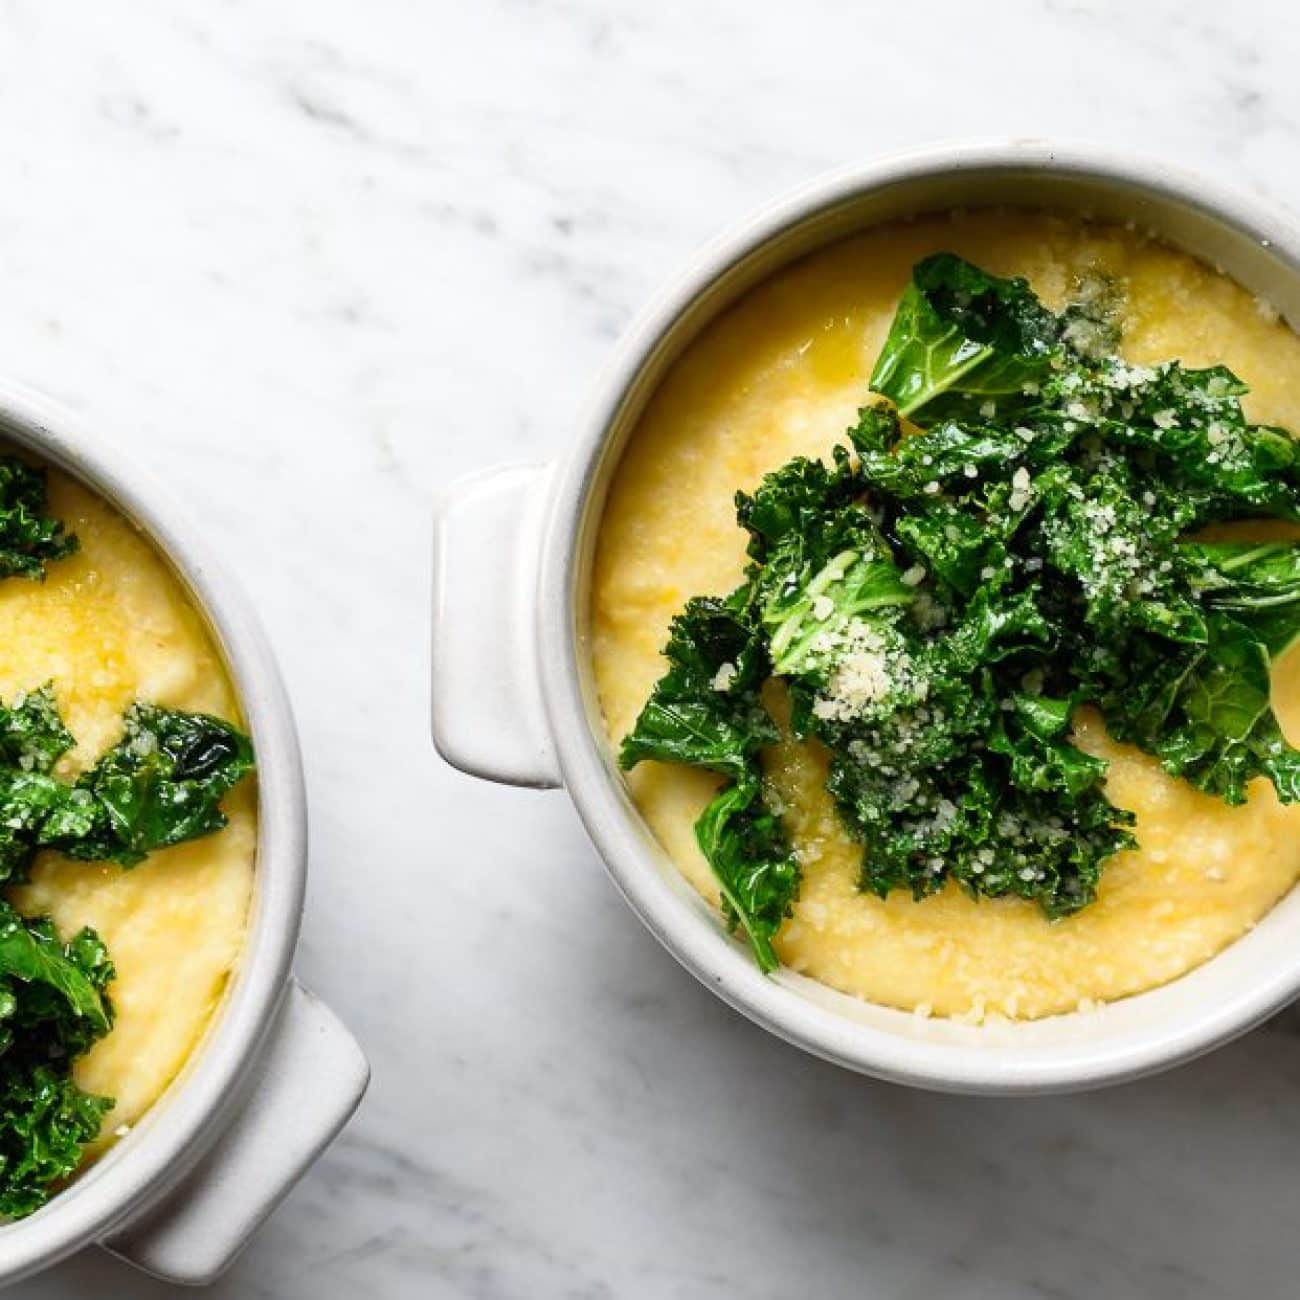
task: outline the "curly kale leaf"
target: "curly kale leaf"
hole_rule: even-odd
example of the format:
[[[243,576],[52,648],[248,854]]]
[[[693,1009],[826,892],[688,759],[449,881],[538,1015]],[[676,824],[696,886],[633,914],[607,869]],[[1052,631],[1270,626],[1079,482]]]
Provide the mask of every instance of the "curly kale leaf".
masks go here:
[[[1045,378],[1062,351],[1060,323],[1038,300],[1025,280],[994,277],[951,253],[939,253],[916,264],[869,382],[872,390],[891,399],[901,413],[924,425],[946,416],[971,416],[987,403],[1022,404],[1025,387]]]
[[[1202,646],[1208,637],[1204,611],[1187,588],[1187,575],[1174,544],[1188,521],[1187,511],[1160,512],[1156,495],[1145,488],[1144,479],[1123,461],[1115,461],[1090,472],[1083,468],[1043,492],[1040,530],[1042,553],[1049,570],[1076,583],[1083,618],[1094,633],[1106,639],[1122,638],[1130,632],[1146,632],[1170,640]]]
[[[1270,659],[1266,645],[1247,627],[1223,615],[1210,615],[1208,645],[1181,681],[1163,731],[1154,746],[1168,770],[1235,805],[1246,801],[1246,782],[1261,773],[1271,777],[1283,801],[1293,800],[1300,755],[1284,742],[1270,705]]]
[[[62,755],[72,748],[75,742],[58,713],[52,686],[48,683],[39,689],[19,695],[8,708],[0,704],[0,761],[26,772],[48,773]]]
[[[0,1218],[20,1219],[42,1207],[81,1164],[86,1146],[97,1138],[104,1116],[112,1104],[110,1099],[86,1093],[75,1084],[68,1073],[52,1065],[29,1064],[11,1065],[0,1057]]]
[[[6,991],[6,1001],[13,1000],[12,988],[15,980],[32,988],[21,1007],[10,1011],[5,1024],[23,1024],[25,1018],[37,1021],[56,1021],[67,1017],[85,1021],[96,1031],[107,1032],[110,1020],[99,991],[103,982],[99,974],[105,969],[106,953],[86,945],[97,942],[88,930],[67,948],[59,944],[51,924],[46,920],[26,921],[6,903],[0,902],[0,984]]]
[[[851,750],[835,756],[828,785],[850,829],[866,840],[860,887],[882,897],[894,889],[907,889],[917,900],[940,889],[951,878],[975,898],[1015,896],[1037,903],[1050,918],[1068,915],[1092,902],[1106,859],[1134,842],[1124,828],[1132,818],[1106,801],[1093,768],[1078,773],[1091,783],[1077,794],[1065,798],[1059,789],[1040,793],[1009,781],[994,755],[970,748],[933,771],[911,770],[908,777],[883,776]],[[1043,767],[1037,747],[1031,747],[1025,761],[1031,771]],[[1069,764],[1088,759],[1077,751]]]
[[[86,1094],[72,1081],[73,1062],[112,1027],[112,1008],[103,991],[115,973],[101,941],[87,928],[65,944],[60,942],[48,919],[26,920],[7,904],[0,902],[0,1218],[19,1218],[37,1210],[80,1165],[85,1145],[97,1138],[104,1115],[112,1104],[110,1099]]]
[[[779,735],[758,699],[758,691],[770,671],[767,652],[750,608],[750,590],[744,587],[727,599],[697,598],[674,620],[665,653],[670,665],[621,747],[619,762],[627,770],[644,759],[690,764],[740,778],[749,771],[752,758],[762,745],[773,743]]]
[[[71,787],[49,775],[55,763],[73,745],[73,739],[58,715],[52,688],[48,685],[16,698],[10,707],[0,706],[0,883],[24,880],[42,834],[53,824],[89,824],[75,806]]]
[[[803,676],[828,663],[852,632],[854,624],[873,611],[900,608],[913,602],[915,592],[904,582],[891,558],[876,559],[873,549],[850,546],[832,555],[816,573],[787,572],[782,586],[763,609],[763,628],[768,635],[773,671],[782,676]]]
[[[7,709],[0,705],[0,884],[24,881],[37,851],[53,847],[74,858],[136,865],[150,852],[219,830],[227,823],[219,801],[255,765],[250,740],[230,724],[207,715],[138,704],[126,713],[123,739],[75,782],[62,781],[50,770],[73,741],[58,716],[50,687],[29,693]]]
[[[621,747],[619,763],[628,770],[644,759],[683,763],[719,772],[730,778],[696,821],[696,838],[719,884],[729,927],[743,929],[758,964],[766,971],[777,965],[771,941],[798,892],[798,869],[778,819],[766,806],[758,764],[758,750],[780,738],[758,695],[770,672],[770,661],[754,606],[753,589],[747,585],[725,600],[705,598],[693,599],[674,621],[665,653],[670,665]]]
[[[1005,542],[997,528],[993,528],[975,515],[945,500],[937,503],[925,513],[900,515],[894,522],[894,529],[901,543],[936,580],[962,596],[971,597],[984,580],[982,576],[986,570],[996,570],[1003,564],[1006,555]]]
[[[799,868],[777,815],[767,808],[756,767],[717,793],[695,825],[696,838],[719,884],[725,914],[731,929],[742,928],[759,968],[768,973],[779,965],[771,943],[784,919],[791,915],[799,884]]]
[[[41,842],[57,847],[70,857],[136,865],[150,852],[215,832],[228,824],[219,802],[229,790],[255,767],[251,741],[234,726],[213,716],[137,703],[126,713],[123,738],[78,780],[72,794],[75,805],[93,810],[93,824],[84,832],[79,825],[71,836],[58,824],[44,829]]]
[[[1101,791],[1107,764],[1080,751],[1066,737],[1073,702],[1027,692],[1021,685],[1060,634],[1045,618],[1027,591],[999,600],[986,587],[941,629],[903,625],[904,651],[878,637],[881,676],[890,685],[874,702],[845,704],[835,675],[810,711],[813,732],[832,750],[829,788],[851,833],[864,842],[861,888],[882,895],[901,887],[919,899],[954,879],[974,896],[1000,897],[1009,894],[1036,901],[1050,917],[1070,913],[1092,900],[1104,860],[1131,842],[1124,829],[1130,818],[1107,801]]]
[[[13,456],[0,456],[0,578],[15,576],[38,578],[43,576],[45,564],[65,557],[75,552],[78,546],[76,537],[66,532],[62,522],[47,515],[46,473]]]
[[[1000,474],[1002,466],[1019,458],[1023,452],[1023,444],[1013,431],[988,428],[971,428],[946,420],[928,430],[924,439],[914,437],[905,439],[891,452],[861,452],[862,475],[877,493],[904,502],[924,501],[954,480]]]
[[[735,497],[738,521],[750,534],[748,553],[759,567],[766,562],[769,551],[778,545],[799,546],[812,535],[821,532],[824,515],[850,503],[860,492],[860,484],[846,448],[836,448],[831,467],[818,460],[796,458],[772,473],[766,475],[752,495],[739,491]],[[871,414],[865,410],[862,414],[864,421]]]
[[[1269,542],[1185,542],[1178,545],[1178,557],[1198,598],[1209,608],[1222,610],[1251,631],[1273,657],[1282,654],[1300,635],[1300,543],[1283,541]]]

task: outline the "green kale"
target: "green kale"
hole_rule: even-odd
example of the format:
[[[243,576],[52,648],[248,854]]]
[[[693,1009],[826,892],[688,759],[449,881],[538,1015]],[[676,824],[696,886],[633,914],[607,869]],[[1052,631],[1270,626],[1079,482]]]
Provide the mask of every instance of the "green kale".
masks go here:
[[[743,928],[759,968],[768,973],[779,965],[771,942],[785,918],[791,914],[799,883],[799,868],[777,816],[765,803],[758,771],[754,769],[723,788],[714,798],[696,823],[696,838],[718,881],[729,926]]]
[[[78,814],[70,787],[49,774],[55,763],[75,742],[57,713],[52,687],[48,685],[16,698],[10,707],[0,706],[0,883],[23,880],[42,835],[50,824],[76,821]]]
[[[744,587],[725,600],[702,598],[693,600],[674,621],[665,654],[671,665],[642,711],[634,730],[623,741],[619,762],[628,769],[644,758],[703,767],[739,779],[746,775],[760,746],[777,741],[778,733],[759,702],[757,694],[769,672],[769,659],[750,609],[750,590]]]
[[[112,1007],[103,991],[115,973],[102,944],[92,930],[84,930],[67,943],[61,943],[48,919],[28,920],[0,901],[0,1218],[20,1218],[39,1208],[80,1165],[85,1145],[95,1139],[112,1100],[84,1093],[71,1078],[73,1061],[112,1028]]]
[[[1027,387],[1047,377],[1061,352],[1061,323],[1042,306],[1024,279],[1002,279],[989,275],[952,254],[939,253],[916,265],[870,380],[871,389],[891,399],[900,412],[915,419],[923,407],[929,416],[974,415],[986,402],[1003,400],[1020,404]]]
[[[1208,607],[1225,612],[1262,642],[1271,656],[1281,655],[1300,634],[1300,548],[1290,542],[1180,542],[1176,554],[1200,600]]]
[[[55,709],[49,686],[28,694],[8,710],[0,705],[0,884],[23,882],[38,850],[55,848],[69,857],[135,866],[151,852],[217,831],[227,824],[219,800],[254,767],[251,742],[232,725],[207,715],[137,704],[126,713],[122,740],[73,783],[59,779],[50,769],[72,742]]]
[[[81,807],[94,808],[91,828],[69,836],[62,825],[46,826],[41,842],[61,849],[68,857],[113,862],[130,867],[142,861],[149,852],[203,836],[223,828],[228,822],[219,805],[222,797],[255,766],[251,742],[232,725],[209,715],[136,704],[125,714],[123,739],[78,780],[71,797]]]
[[[26,921],[7,904],[0,901],[0,982],[5,990],[4,1002],[11,1001],[14,980],[31,987],[22,1009],[9,1012],[4,1023],[10,1029],[38,1012],[33,1021],[66,1021],[69,1017],[77,1025],[84,1021],[97,1034],[107,1032],[110,1023],[99,990],[107,979],[99,976],[107,968],[107,955],[89,930],[82,933],[74,944],[61,947],[48,920]],[[74,1046],[66,1036],[67,1024],[59,1024],[60,1042],[65,1049]],[[7,1040],[4,1044],[6,1050],[13,1045]]]
[[[75,552],[78,545],[76,537],[65,532],[62,522],[47,515],[46,472],[10,455],[0,456],[0,578],[14,576],[41,578],[45,564],[65,557]]]
[[[52,687],[48,683],[39,689],[18,696],[8,708],[0,704],[0,762],[27,772],[48,773],[62,755],[76,743],[59,716]]]
[[[860,493],[860,485],[846,448],[836,448],[833,465],[829,467],[820,461],[798,457],[765,478],[753,495],[736,493],[737,519],[750,534],[749,555],[759,565],[765,563],[770,550],[778,545],[801,546],[805,538],[821,528],[824,515],[852,502]],[[882,436],[888,436],[887,424],[882,431]]]
[[[889,401],[865,406],[830,465],[802,458],[776,470],[736,503],[751,559],[744,586],[725,601],[694,600],[674,626],[667,673],[622,752],[625,767],[646,756],[707,766],[730,777],[696,828],[733,919],[744,926],[764,970],[775,964],[771,941],[798,893],[798,868],[759,779],[758,752],[776,737],[758,694],[769,674],[787,684],[794,736],[816,739],[830,751],[828,786],[848,832],[863,843],[860,887],[881,895],[903,888],[919,899],[953,881],[974,897],[1019,896],[1062,918],[1094,900],[1106,861],[1134,842],[1133,817],[1105,797],[1106,763],[1073,744],[1070,724],[1081,704],[1099,708],[1111,735],[1159,758],[1166,770],[1230,804],[1246,800],[1252,780],[1269,779],[1282,801],[1300,800],[1300,754],[1283,736],[1269,701],[1271,660],[1300,638],[1300,540],[1206,541],[1202,530],[1234,521],[1300,523],[1300,450],[1285,430],[1249,424],[1240,401],[1247,388],[1225,367],[1133,366],[1115,356],[1118,283],[1097,280],[1081,301],[1054,317],[1023,281],[996,278],[948,253],[917,264],[873,374],[871,387]],[[709,620],[724,614],[725,638]]]
[[[67,1070],[56,1065],[30,1062],[10,1064],[0,1057],[0,1219],[23,1217],[42,1207],[81,1164],[86,1145],[95,1140],[112,1100],[81,1091]]]
[[[1270,707],[1269,653],[1266,645],[1246,626],[1220,614],[1210,616],[1208,644],[1189,666],[1160,737],[1152,745],[1168,770],[1235,805],[1247,801],[1246,782],[1262,773],[1270,777],[1282,801],[1294,801],[1300,755],[1285,742]]]
[[[695,824],[697,840],[719,883],[729,927],[743,929],[759,966],[768,971],[777,965],[770,940],[792,908],[799,875],[777,817],[766,807],[758,764],[759,749],[778,740],[780,734],[759,700],[759,690],[770,673],[770,661],[755,612],[753,588],[747,584],[725,600],[702,598],[691,601],[674,621],[665,654],[671,664],[621,747],[620,764],[629,769],[644,759],[683,763],[722,773],[729,778]]]

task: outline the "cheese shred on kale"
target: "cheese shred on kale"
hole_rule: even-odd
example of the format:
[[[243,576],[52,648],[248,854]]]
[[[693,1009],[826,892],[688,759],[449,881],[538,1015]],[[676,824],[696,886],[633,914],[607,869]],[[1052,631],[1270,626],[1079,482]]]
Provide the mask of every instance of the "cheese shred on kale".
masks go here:
[[[60,780],[53,768],[75,742],[57,712],[52,688],[48,685],[0,706],[0,1220],[25,1216],[40,1208],[81,1163],[85,1146],[96,1138],[112,1100],[83,1092],[71,1077],[75,1062],[111,1029],[114,1010],[104,990],[115,974],[107,950],[89,927],[64,943],[48,918],[22,917],[3,896],[3,888],[26,880],[38,851],[52,849],[74,858],[135,866],[154,850],[210,833],[227,824],[219,800],[254,766],[250,740],[225,721],[206,715],[137,704],[126,713],[123,739],[77,780]],[[0,457],[0,577],[42,578],[45,564],[75,552],[77,543],[46,510],[44,475],[15,457]]]
[[[1300,447],[1286,430],[1248,423],[1239,402],[1247,388],[1225,367],[1132,366],[1113,354],[1117,336],[1103,294],[1089,293],[1059,316],[1044,308],[1025,280],[996,278],[949,253],[916,265],[869,383],[875,395],[829,463],[796,458],[737,496],[737,519],[750,535],[745,583],[726,598],[694,598],[674,621],[666,655],[670,665],[620,750],[625,769],[646,758],[710,768],[727,779],[697,824],[697,836],[718,880],[728,922],[745,933],[762,970],[778,965],[772,941],[798,895],[799,866],[762,775],[759,753],[779,737],[759,695],[769,677],[786,683],[795,737],[820,741],[830,752],[829,788],[847,832],[863,844],[860,888],[881,896],[901,888],[919,900],[953,880],[973,898],[1019,896],[1058,919],[1090,904],[1108,858],[1134,843],[1132,814],[1109,803],[1102,789],[1108,765],[1071,742],[1071,715],[1085,702],[1099,709],[1111,735],[1158,758],[1167,771],[1234,805],[1244,802],[1252,779],[1268,778],[1284,803],[1300,799],[1300,753],[1285,741],[1270,705],[1270,662],[1300,635],[1300,541],[1204,541],[1207,525],[1270,519],[1300,525]]]

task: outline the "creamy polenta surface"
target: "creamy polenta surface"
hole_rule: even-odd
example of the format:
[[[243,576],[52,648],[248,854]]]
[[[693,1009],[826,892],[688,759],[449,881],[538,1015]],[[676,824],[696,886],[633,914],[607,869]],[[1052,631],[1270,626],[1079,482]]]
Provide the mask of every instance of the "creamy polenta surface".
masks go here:
[[[101,1131],[106,1139],[138,1120],[180,1070],[213,1014],[240,953],[253,882],[256,822],[254,782],[245,780],[222,803],[231,823],[218,833],[153,853],[133,870],[103,863],[72,861],[47,851],[38,858],[29,884],[7,892],[14,905],[27,915],[49,914],[65,938],[87,925],[99,931],[118,975],[108,991],[117,1013],[114,1027],[73,1069],[79,1087],[117,1100]],[[43,583],[12,579],[0,583],[0,698],[7,700],[52,680],[60,712],[78,744],[55,768],[56,775],[74,777],[120,738],[123,713],[136,701],[208,713],[239,723],[238,703],[216,647],[180,583],[146,539],[105,502],[64,475],[49,472],[49,507],[81,541],[77,554],[49,565]]]
[[[612,746],[628,734],[665,665],[660,653],[672,618],[693,594],[730,592],[743,578],[746,537],[735,521],[733,496],[796,455],[828,458],[866,396],[870,374],[914,262],[947,249],[999,275],[1022,275],[1053,310],[1064,306],[1076,284],[1100,273],[1125,287],[1122,354],[1132,363],[1150,364],[1175,356],[1191,367],[1225,364],[1251,386],[1246,411],[1252,420],[1300,429],[1300,341],[1266,307],[1222,274],[1133,230],[1029,213],[987,212],[917,221],[872,231],[809,258],[763,284],[707,330],[672,368],[645,411],[617,470],[598,539],[591,608],[593,668]],[[799,898],[774,945],[785,965],[853,995],[890,1006],[949,1017],[1040,1017],[1148,990],[1202,963],[1257,922],[1300,876],[1300,805],[1280,806],[1267,780],[1254,781],[1247,804],[1234,807],[1164,773],[1154,759],[1110,740],[1098,715],[1084,709],[1075,720],[1075,743],[1111,762],[1105,791],[1115,805],[1135,811],[1139,848],[1122,852],[1106,864],[1097,900],[1070,918],[1050,922],[1034,902],[1013,898],[972,900],[954,884],[919,902],[899,891],[882,900],[856,888],[863,847],[847,838],[824,786],[827,758],[819,745],[786,739],[763,757],[803,872]],[[644,762],[626,778],[637,805],[671,858],[700,893],[716,903],[717,886],[692,828],[719,781],[698,769]],[[1273,666],[1274,707],[1288,740],[1300,741],[1300,656],[1293,649]],[[767,702],[779,718],[782,704],[774,683]]]

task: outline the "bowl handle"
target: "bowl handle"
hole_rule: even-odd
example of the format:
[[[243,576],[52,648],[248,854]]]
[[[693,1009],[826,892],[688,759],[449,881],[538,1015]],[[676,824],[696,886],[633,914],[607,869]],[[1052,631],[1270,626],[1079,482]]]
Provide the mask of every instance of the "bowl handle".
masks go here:
[[[160,1201],[100,1242],[108,1251],[149,1274],[180,1284],[205,1285],[216,1279],[233,1261],[256,1230],[344,1126],[358,1105],[369,1081],[369,1066],[357,1042],[328,1008],[292,979],[268,1044],[254,1070],[247,1098],[228,1128],[189,1174]]]
[[[542,699],[537,652],[537,590],[542,538],[550,501],[553,465],[506,465],[463,478],[446,490],[435,508],[432,655],[432,734],[437,751],[452,765],[472,775],[507,784],[537,788],[557,788],[561,782]]]

